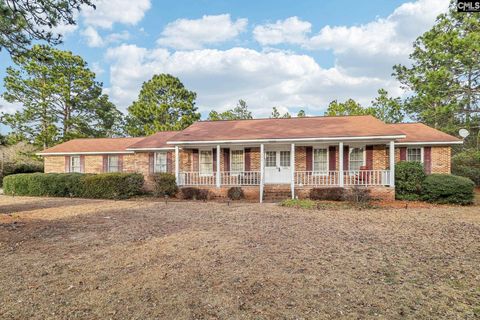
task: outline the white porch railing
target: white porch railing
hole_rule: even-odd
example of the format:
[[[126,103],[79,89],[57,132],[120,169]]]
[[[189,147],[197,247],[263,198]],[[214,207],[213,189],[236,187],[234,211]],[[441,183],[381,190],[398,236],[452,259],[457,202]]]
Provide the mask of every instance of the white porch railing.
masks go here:
[[[260,185],[260,171],[238,171],[234,172],[230,171],[220,172],[220,185],[229,186],[247,186]],[[178,184],[184,186],[212,186],[216,185],[216,172],[209,175],[201,174],[198,172],[179,172],[179,180]]]
[[[326,171],[322,172],[304,171],[295,171],[295,185],[304,186],[339,186],[339,171]]]
[[[378,186],[389,185],[390,181],[390,170],[349,170],[344,172],[344,186],[350,186],[354,185],[365,186]],[[297,171],[295,174],[295,185],[300,186],[340,186],[340,171],[334,171],[316,172],[312,171]]]
[[[229,171],[220,173],[221,177],[221,185],[232,186],[237,186],[260,185],[260,171],[250,171],[232,172]]]

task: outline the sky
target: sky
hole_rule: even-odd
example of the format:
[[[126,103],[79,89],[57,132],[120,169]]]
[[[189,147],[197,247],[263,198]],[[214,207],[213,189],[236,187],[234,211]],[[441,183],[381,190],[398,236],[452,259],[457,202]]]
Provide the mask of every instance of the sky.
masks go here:
[[[77,25],[57,27],[64,36],[64,42],[57,48],[82,56],[103,84],[105,92],[121,111],[126,112],[127,107],[137,98],[141,85],[155,74],[168,73],[178,77],[188,89],[197,92],[196,104],[204,119],[210,110],[222,111],[234,107],[239,99],[244,99],[256,117],[268,117],[274,105],[282,112],[294,114],[303,108],[308,115],[322,115],[332,100],[343,101],[351,97],[367,107],[377,94],[378,89],[385,88],[393,96],[406,95],[392,76],[392,66],[399,63],[408,65],[413,41],[432,26],[438,14],[447,11],[449,0],[335,0],[261,0],[179,0],[175,1],[153,0],[97,0],[97,10],[86,8],[77,15]],[[0,54],[0,78],[4,77],[6,67],[12,63],[3,50]],[[10,104],[0,98],[0,111],[13,112],[22,107],[17,104]],[[5,91],[0,79],[0,92]]]

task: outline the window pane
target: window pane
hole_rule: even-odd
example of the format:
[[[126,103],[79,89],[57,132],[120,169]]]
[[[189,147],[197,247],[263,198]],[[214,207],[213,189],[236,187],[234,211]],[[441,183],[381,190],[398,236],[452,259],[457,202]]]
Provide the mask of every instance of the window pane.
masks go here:
[[[363,148],[352,148],[350,151],[350,157],[349,162],[350,170],[360,170],[361,166],[363,166]]]
[[[290,167],[290,151],[280,151],[280,166],[285,167]]]
[[[167,172],[167,153],[165,152],[156,152],[155,155],[155,161],[154,172]]]
[[[204,151],[200,151],[200,163],[199,167],[201,175],[202,174],[212,174],[213,172],[213,164],[212,151],[208,150],[202,150]]]
[[[70,158],[70,171],[73,172],[81,172],[80,161],[80,156],[73,156],[71,157]]]
[[[314,171],[319,172],[328,170],[328,166],[327,149],[314,149]]]
[[[408,148],[407,151],[407,160],[413,162],[421,162],[421,148]]]
[[[108,171],[111,172],[118,172],[119,170],[119,160],[118,156],[108,156]]]
[[[274,151],[267,151],[266,153],[265,166],[268,167],[276,167],[276,152]]]
[[[232,150],[231,153],[231,166],[230,170],[234,172],[239,172],[244,170],[244,155],[243,150]]]

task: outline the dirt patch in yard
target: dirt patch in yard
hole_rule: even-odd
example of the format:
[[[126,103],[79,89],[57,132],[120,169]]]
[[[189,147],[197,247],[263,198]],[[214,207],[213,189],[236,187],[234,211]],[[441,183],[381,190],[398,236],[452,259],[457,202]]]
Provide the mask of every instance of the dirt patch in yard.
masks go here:
[[[361,319],[374,317],[384,319],[422,318],[449,319],[477,319],[480,313],[480,207],[394,208],[357,211],[353,209],[329,210],[299,210],[268,204],[194,202],[116,201],[0,197],[0,298],[0,318],[5,319],[271,319]]]

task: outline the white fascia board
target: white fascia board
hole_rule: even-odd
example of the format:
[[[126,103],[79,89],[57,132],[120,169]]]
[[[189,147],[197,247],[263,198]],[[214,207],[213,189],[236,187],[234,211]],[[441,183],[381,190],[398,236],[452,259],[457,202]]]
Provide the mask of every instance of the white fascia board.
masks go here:
[[[108,151],[104,152],[49,152],[45,153],[41,152],[35,154],[37,155],[42,156],[52,156],[71,155],[94,155],[113,154],[132,154],[135,152],[131,151]]]
[[[260,143],[291,142],[297,142],[330,141],[341,141],[374,140],[397,139],[401,139],[406,138],[406,135],[392,135],[390,136],[369,136],[347,137],[337,137],[315,138],[301,138],[271,139],[262,139],[240,140],[223,140],[201,141],[168,141],[167,144],[177,145],[204,144],[223,144],[246,143]]]
[[[459,144],[463,144],[463,141],[450,141],[440,142],[436,141],[434,142],[405,142],[395,143],[396,146],[401,145],[399,146],[405,145],[403,146],[414,145],[442,145]]]
[[[125,150],[134,151],[154,151],[171,150],[175,150],[175,148],[173,147],[163,147],[161,148],[128,148]]]

